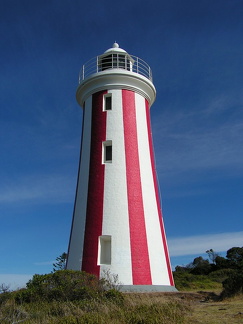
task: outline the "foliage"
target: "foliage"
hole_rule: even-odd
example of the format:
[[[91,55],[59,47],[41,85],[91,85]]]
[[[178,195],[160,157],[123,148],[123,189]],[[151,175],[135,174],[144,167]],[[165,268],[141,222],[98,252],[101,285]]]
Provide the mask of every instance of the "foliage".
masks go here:
[[[233,273],[234,273],[235,270],[231,269],[227,269],[226,267],[226,269],[222,268],[223,269],[216,270],[211,272],[208,276],[210,279],[216,282],[222,283],[225,280]]]
[[[117,290],[115,289],[111,289],[104,292],[104,297],[108,300],[113,302],[119,305],[123,304],[124,302],[124,295]]]
[[[208,274],[214,271],[225,269],[234,269],[238,270],[243,269],[243,247],[233,247],[227,251],[226,258],[221,256],[212,249],[206,251],[209,257],[209,260],[205,259],[201,256],[197,257],[190,263],[185,266],[178,266],[175,268],[176,272],[187,272],[200,275],[203,274]]]
[[[191,273],[185,272],[174,272],[174,277],[175,285],[178,290],[188,291],[195,290],[204,290],[219,289],[222,287],[221,286],[216,280],[212,279],[207,275],[196,275]]]
[[[17,305],[12,301],[0,308],[0,320],[1,324],[19,323],[30,324],[38,324],[42,323],[49,324],[91,324],[104,323],[115,324],[119,323],[124,324],[128,323],[135,324],[154,324],[158,323],[169,324],[183,324],[187,323],[185,319],[186,315],[191,310],[188,306],[181,302],[175,301],[165,301],[157,299],[153,301],[152,297],[141,294],[141,297],[135,300],[131,300],[130,296],[124,296],[124,304],[113,303],[109,300],[105,299],[99,301],[92,299],[88,302],[83,301],[69,302],[60,301],[44,302],[39,302],[27,304]]]
[[[242,269],[243,267],[243,247],[232,247],[232,248],[228,250],[226,256],[229,262],[230,266],[231,267],[237,269]]]
[[[220,255],[213,250],[214,249],[210,249],[205,252],[207,253],[210,260],[214,265],[216,262],[216,258]]]
[[[152,293],[147,300],[144,294],[123,294],[119,291],[120,283],[117,276],[113,274],[108,270],[100,281],[94,276],[84,272],[67,270],[55,270],[52,274],[36,275],[27,283],[27,288],[11,292],[7,286],[0,285],[0,324],[18,323],[33,324],[41,323],[50,324],[112,323],[134,323],[139,324],[148,323],[188,323],[186,319],[189,312],[188,307],[181,301],[163,302]],[[186,290],[216,290],[223,286],[221,299],[243,293],[243,247],[234,247],[228,250],[225,259],[212,250],[208,250],[209,260],[205,260],[200,256],[196,258],[189,264],[185,266],[177,266],[174,277],[177,289]],[[132,299],[132,295],[137,299]]]
[[[104,269],[101,275],[101,279],[106,290],[112,289],[113,290],[120,290],[122,286],[122,284],[119,280],[119,278],[117,274],[111,273],[110,269],[106,269],[105,271]]]
[[[50,301],[54,299],[60,301],[86,299],[94,298],[95,296],[103,291],[103,288],[100,281],[93,275],[85,273],[85,272],[69,270],[60,270],[53,273],[42,275],[35,274],[32,279],[26,284],[27,288],[19,290],[15,294],[15,298],[16,302],[20,303],[25,302],[46,301]]]
[[[65,253],[63,253],[58,257],[56,259],[56,263],[53,263],[53,268],[54,266],[53,270],[54,272],[60,270],[65,270],[66,266],[67,257],[67,253],[63,252]]]
[[[223,288],[224,288],[221,294],[221,296],[222,298],[235,296],[235,295],[243,293],[243,271],[234,271],[234,272],[230,274],[228,278],[224,281],[223,282]]]
[[[0,307],[1,305],[1,304],[5,302],[7,300],[8,300],[11,294],[10,289],[9,291],[9,286],[4,284],[1,284],[0,287]]]
[[[123,323],[147,323],[182,324],[186,323],[185,317],[189,310],[187,306],[180,301],[173,301],[169,300],[165,302],[163,296],[157,297],[153,301],[153,295],[146,296],[146,294],[132,294],[123,294],[114,288],[108,291],[98,288],[98,293],[86,298],[81,298],[73,300],[62,300],[54,295],[53,299],[49,299],[48,290],[57,289],[56,282],[58,272],[51,273],[51,277],[56,279],[50,280],[49,274],[42,276],[36,275],[29,281],[27,289],[22,289],[20,293],[32,291],[32,299],[30,302],[22,298],[20,302],[16,301],[16,297],[20,291],[11,292],[8,299],[4,301],[0,307],[0,324],[16,323],[33,324],[41,323],[50,324],[83,324],[110,323],[108,324]],[[59,271],[59,275],[62,276],[67,271]],[[70,280],[69,274],[65,276],[65,280]],[[36,299],[37,290],[41,297]],[[87,274],[81,273],[82,279]],[[50,286],[46,291],[46,286]],[[43,284],[45,288],[43,292]],[[59,289],[63,286],[61,284]]]
[[[190,263],[185,266],[176,266],[175,268],[175,272],[179,272],[190,273],[194,267],[193,266],[193,262]]]
[[[219,256],[218,255],[215,259],[215,266],[217,270],[226,269],[229,267],[229,264],[228,260],[223,257]]]
[[[199,256],[193,260],[192,267],[193,265],[191,272],[192,274],[201,275],[207,275],[209,272],[210,274],[211,266],[208,260],[203,259],[201,256]]]
[[[209,288],[218,283],[223,285],[223,289],[221,297],[225,297],[232,296],[236,294],[243,293],[243,281],[242,277],[243,269],[243,247],[233,247],[227,251],[226,258],[221,256],[212,249],[206,251],[209,257],[209,260],[205,260],[200,256],[196,258],[192,262],[185,266],[178,266],[175,268],[174,277],[177,289],[194,289],[195,287],[204,286]]]

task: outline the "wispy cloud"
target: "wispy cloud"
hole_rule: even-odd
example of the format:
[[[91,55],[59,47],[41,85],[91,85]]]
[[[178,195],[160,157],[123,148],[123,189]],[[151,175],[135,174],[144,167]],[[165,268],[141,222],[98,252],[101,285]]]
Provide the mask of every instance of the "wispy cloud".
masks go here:
[[[204,108],[201,107],[202,103],[192,109],[179,112],[167,111],[153,122],[153,132],[156,152],[157,168],[160,173],[164,175],[168,175],[194,171],[219,169],[223,170],[227,170],[228,174],[234,174],[237,170],[242,172],[243,160],[243,128],[241,103],[239,101],[235,102],[223,96],[215,98],[206,104]]]
[[[226,251],[232,247],[237,246],[243,246],[243,231],[239,232],[234,232],[214,234],[202,235],[185,237],[168,239],[169,250],[172,257],[177,256],[182,256],[198,254],[199,255],[205,253],[207,249],[212,249],[217,252],[221,252]]]

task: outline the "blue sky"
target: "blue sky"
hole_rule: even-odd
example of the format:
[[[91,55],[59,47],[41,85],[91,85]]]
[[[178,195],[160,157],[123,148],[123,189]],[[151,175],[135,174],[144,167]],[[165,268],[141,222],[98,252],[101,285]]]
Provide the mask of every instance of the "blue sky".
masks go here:
[[[233,246],[243,246],[243,182],[243,41],[243,0],[182,0],[128,1],[116,2],[112,1],[50,0],[1,0],[0,5],[0,52],[1,62],[0,85],[0,239],[0,281],[19,286],[35,273],[47,273],[51,271],[53,260],[63,252],[67,251],[76,186],[80,144],[82,112],[75,99],[79,71],[83,63],[110,48],[115,40],[129,53],[140,57],[151,66],[158,97],[151,109],[152,124],[158,175],[162,197],[163,211],[172,265],[186,264],[210,248],[222,253]]]

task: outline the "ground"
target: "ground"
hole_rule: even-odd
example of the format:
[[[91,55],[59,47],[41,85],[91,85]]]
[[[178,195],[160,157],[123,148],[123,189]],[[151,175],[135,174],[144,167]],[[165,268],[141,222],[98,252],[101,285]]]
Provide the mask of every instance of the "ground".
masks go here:
[[[203,291],[199,292],[188,292],[168,293],[165,297],[174,301],[177,299],[189,306],[190,310],[186,316],[187,321],[185,322],[192,324],[201,324],[199,323],[208,324],[232,324],[243,323],[243,295],[238,296],[220,301],[218,292],[210,292]]]

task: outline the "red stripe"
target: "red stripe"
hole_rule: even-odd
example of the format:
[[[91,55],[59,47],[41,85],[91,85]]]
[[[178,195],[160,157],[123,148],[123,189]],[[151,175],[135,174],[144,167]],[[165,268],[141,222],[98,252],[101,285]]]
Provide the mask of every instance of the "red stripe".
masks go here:
[[[168,250],[166,237],[165,232],[162,215],[162,210],[161,210],[159,194],[157,179],[156,175],[155,162],[153,147],[152,137],[151,124],[150,118],[149,105],[147,100],[145,100],[146,107],[146,111],[147,127],[148,131],[149,145],[151,161],[153,177],[154,185],[156,196],[157,206],[159,218],[160,225],[161,229],[162,239],[164,250],[167,265],[167,269],[169,277],[170,283],[173,287],[174,286],[174,282],[171,268]]]
[[[86,220],[84,243],[82,266],[82,270],[95,275],[99,277],[100,266],[97,265],[98,251],[98,238],[102,233],[103,209],[104,185],[104,166],[102,163],[102,141],[105,141],[106,137],[106,113],[103,112],[103,95],[108,91],[102,91],[93,95],[92,100],[92,118],[90,164],[88,195],[87,205]]]
[[[135,102],[135,93],[128,90],[122,90],[123,112],[125,146],[126,166],[127,190],[130,233],[131,254],[132,262],[132,269],[133,285],[152,285],[149,258],[145,222],[143,203],[141,182],[139,161],[137,133],[136,119]]]

